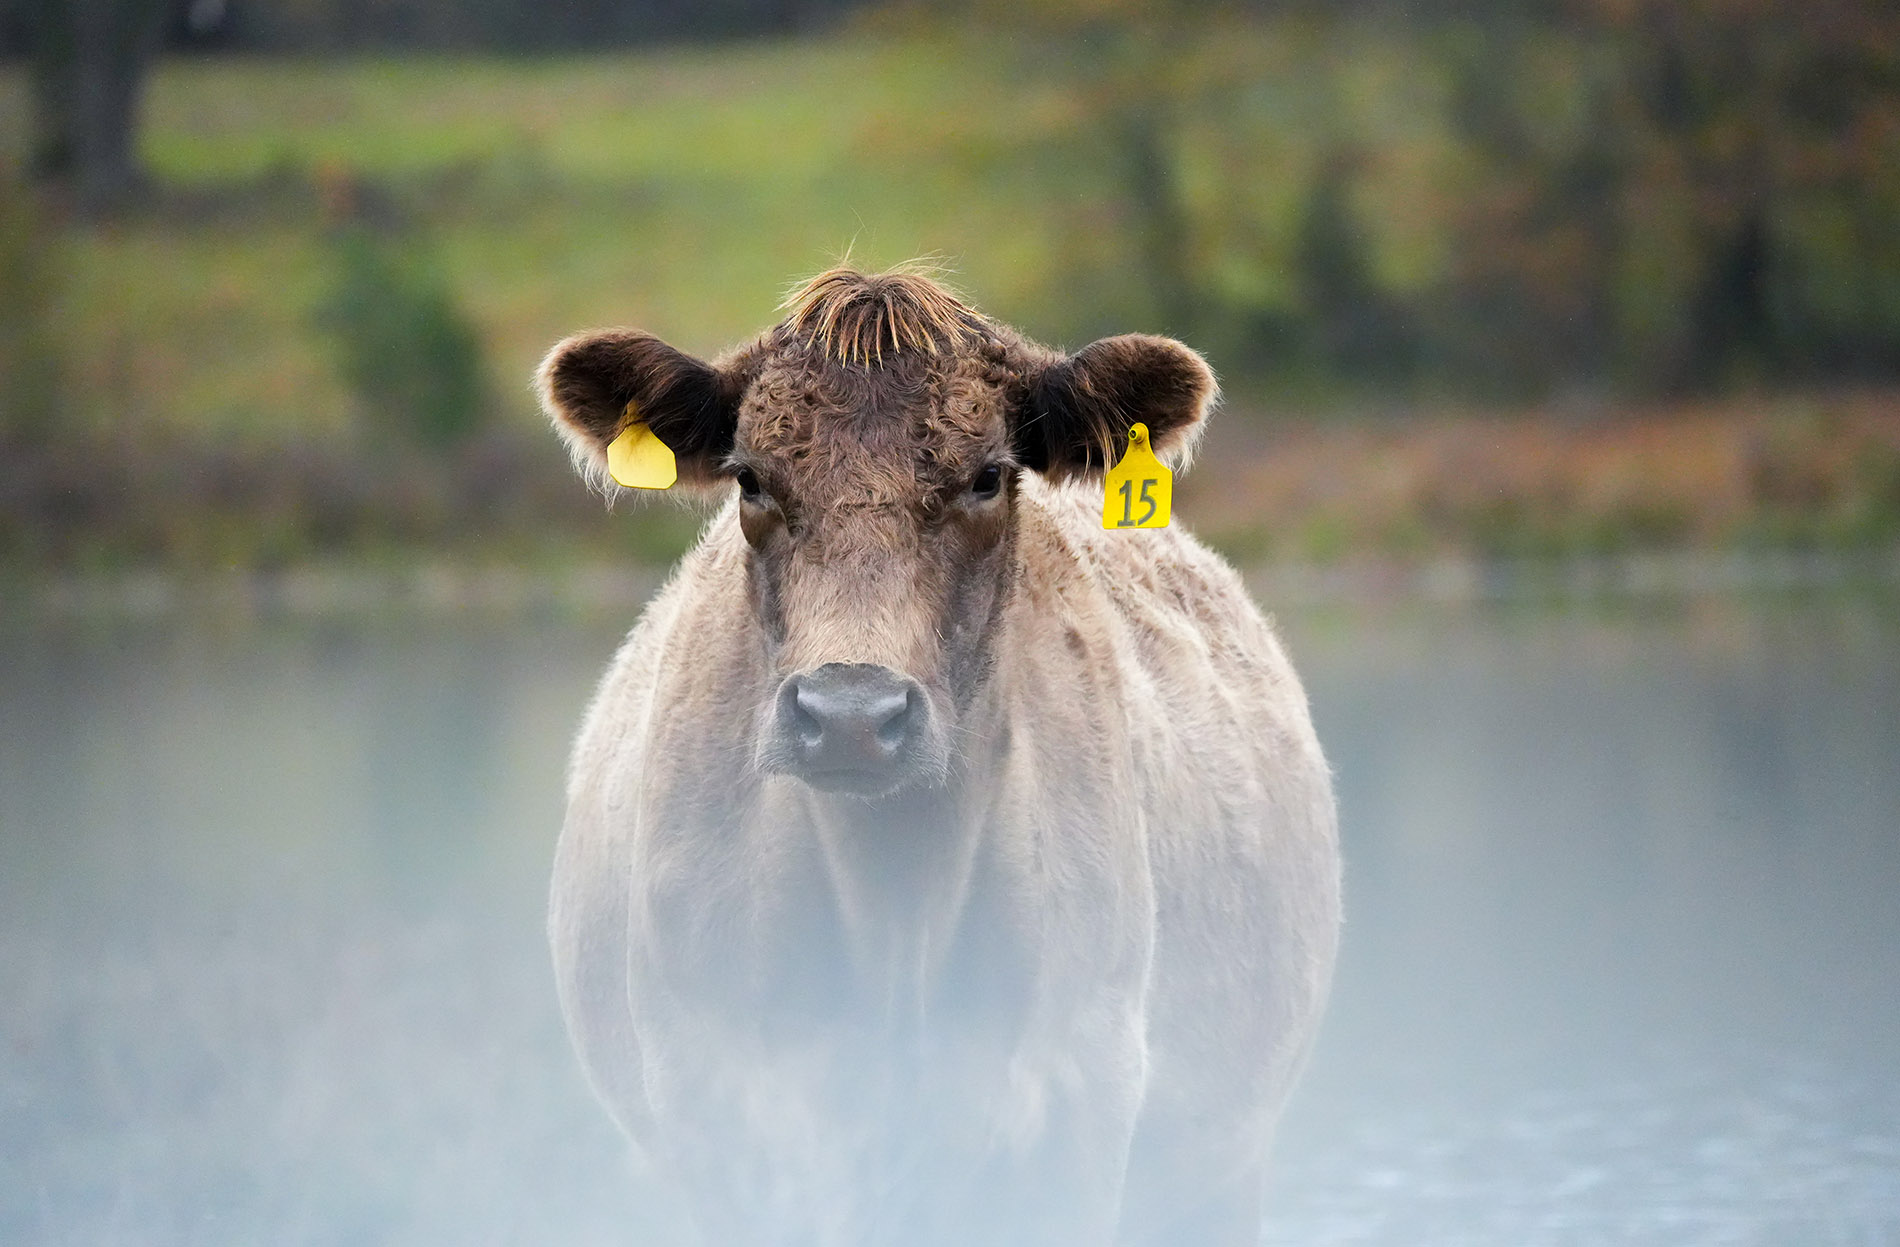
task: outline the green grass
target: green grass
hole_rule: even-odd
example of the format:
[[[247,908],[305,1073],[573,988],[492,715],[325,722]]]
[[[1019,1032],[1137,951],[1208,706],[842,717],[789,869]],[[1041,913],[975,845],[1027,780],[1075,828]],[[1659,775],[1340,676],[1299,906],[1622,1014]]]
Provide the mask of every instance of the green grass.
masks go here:
[[[440,257],[483,332],[500,393],[520,396],[537,355],[559,336],[590,324],[639,323],[703,353],[717,350],[766,324],[787,283],[849,251],[869,265],[940,253],[999,310],[1018,310],[1040,293],[1061,218],[1049,173],[1022,151],[1048,134],[1017,125],[1036,92],[982,79],[983,66],[952,67],[920,43],[864,41],[577,61],[224,61],[166,64],[152,85],[145,153],[167,201],[155,214],[79,237],[60,304],[80,406],[99,420],[147,419],[190,427],[339,429],[350,407],[311,320],[328,278],[322,186],[343,175],[370,182]],[[17,152],[23,141],[15,131],[0,146]],[[999,165],[986,180],[970,163]]]
[[[232,436],[335,436],[358,419],[312,317],[334,275],[325,189],[354,178],[437,257],[482,335],[493,384],[510,419],[532,419],[525,380],[546,345],[581,326],[639,323],[696,352],[713,352],[767,325],[787,284],[846,253],[868,266],[937,255],[985,309],[1049,339],[1073,344],[1103,332],[1157,328],[1131,254],[1128,207],[1094,87],[1043,66],[1033,50],[975,36],[862,33],[843,38],[566,59],[219,59],[163,63],[150,87],[143,153],[162,191],[153,210],[73,238],[57,312],[68,349],[72,417],[106,429],[141,423]],[[1210,42],[1178,134],[1183,196],[1198,216],[1194,260],[1211,289],[1252,304],[1289,299],[1285,259],[1313,150],[1343,126],[1381,135],[1365,198],[1379,214],[1380,266],[1398,283],[1416,282],[1433,264],[1432,200],[1420,182],[1441,152],[1425,79],[1402,45],[1368,36],[1349,73],[1315,64],[1298,30],[1247,26]],[[0,155],[24,150],[24,86],[17,68],[0,73]],[[1315,105],[1314,74],[1329,83],[1326,108]]]

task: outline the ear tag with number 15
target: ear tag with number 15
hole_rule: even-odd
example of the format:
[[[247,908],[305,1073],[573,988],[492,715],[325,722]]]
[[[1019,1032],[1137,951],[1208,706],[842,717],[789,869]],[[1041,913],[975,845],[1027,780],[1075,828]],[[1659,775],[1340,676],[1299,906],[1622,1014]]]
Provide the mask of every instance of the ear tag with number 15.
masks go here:
[[[677,479],[677,466],[673,451],[638,417],[636,405],[630,401],[625,414],[632,420],[613,440],[606,449],[610,475],[619,484],[626,487],[659,490],[669,489]]]
[[[1122,460],[1106,474],[1102,523],[1105,529],[1130,528],[1162,528],[1169,524],[1171,508],[1172,470],[1156,457],[1150,446],[1147,425],[1135,422],[1130,429],[1128,449]]]

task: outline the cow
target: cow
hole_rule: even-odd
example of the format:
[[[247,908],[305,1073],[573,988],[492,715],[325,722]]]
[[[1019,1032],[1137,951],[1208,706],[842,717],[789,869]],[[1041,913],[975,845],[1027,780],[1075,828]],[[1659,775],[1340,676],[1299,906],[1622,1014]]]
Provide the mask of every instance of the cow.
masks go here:
[[[710,363],[633,329],[584,333],[557,344],[537,373],[540,399],[583,474],[611,492],[607,448],[636,422],[673,453],[679,489],[719,501],[700,538],[627,636],[592,700],[572,755],[548,921],[562,1011],[586,1075],[650,1176],[710,1247],[1229,1245],[1259,1241],[1269,1143],[1323,1011],[1339,937],[1339,865],[1333,792],[1301,683],[1234,570],[1181,529],[1106,529],[1100,481],[1140,422],[1163,460],[1184,466],[1218,392],[1208,364],[1179,341],[1131,333],[1061,354],[985,316],[926,273],[833,269],[787,298],[781,323]]]

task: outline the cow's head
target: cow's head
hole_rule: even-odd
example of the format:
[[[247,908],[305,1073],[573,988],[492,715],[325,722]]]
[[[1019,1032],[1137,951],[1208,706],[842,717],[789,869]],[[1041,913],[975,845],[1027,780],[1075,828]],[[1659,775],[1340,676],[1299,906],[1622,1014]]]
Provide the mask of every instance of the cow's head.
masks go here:
[[[1058,479],[1096,475],[1126,445],[1130,424],[1144,421],[1159,453],[1180,460],[1190,450],[1216,388],[1201,356],[1173,340],[1139,335],[1111,337],[1064,356],[985,319],[927,278],[903,272],[872,276],[841,269],[819,275],[786,302],[787,319],[753,343],[709,364],[638,331],[608,331],[572,337],[552,350],[539,373],[544,403],[584,474],[610,489],[604,450],[636,413],[675,453],[687,488],[735,492],[750,571],[749,607],[774,669],[774,689],[760,710],[757,759],[768,772],[794,774],[817,788],[874,796],[944,780],[957,744],[960,720],[990,668],[995,623],[1008,597],[1023,471]]]

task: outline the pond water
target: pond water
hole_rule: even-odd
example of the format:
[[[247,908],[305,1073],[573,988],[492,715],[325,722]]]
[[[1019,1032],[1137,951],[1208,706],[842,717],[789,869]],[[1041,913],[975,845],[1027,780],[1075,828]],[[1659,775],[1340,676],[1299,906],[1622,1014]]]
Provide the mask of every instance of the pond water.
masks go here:
[[[1900,607],[1888,596],[1818,601],[1682,601],[1639,608],[1317,611],[1282,618],[1339,779],[1348,869],[1348,927],[1329,1025],[1283,1132],[1266,1241],[1275,1245],[1900,1244]],[[611,1130],[580,1082],[556,1013],[540,925],[567,739],[623,623],[542,618],[447,624],[439,618],[338,624],[49,626],[0,634],[0,1241],[8,1243],[638,1243],[654,1237]]]

